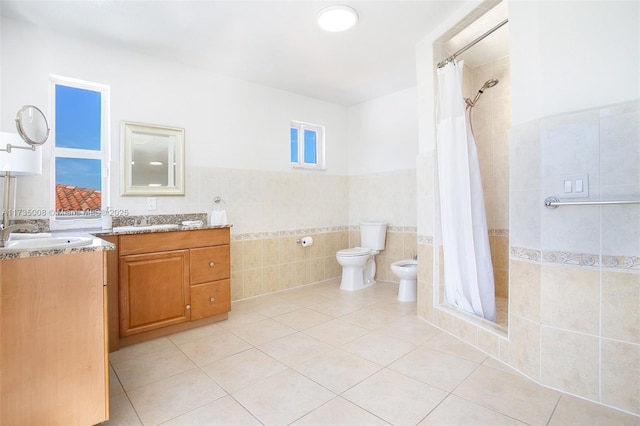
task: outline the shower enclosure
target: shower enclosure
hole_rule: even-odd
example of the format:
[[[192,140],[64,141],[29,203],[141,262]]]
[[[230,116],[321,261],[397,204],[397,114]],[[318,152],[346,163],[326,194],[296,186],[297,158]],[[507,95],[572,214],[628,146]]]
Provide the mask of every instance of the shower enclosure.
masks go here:
[[[508,48],[504,54],[491,57],[487,56],[493,49],[485,45],[493,43],[492,38],[506,38],[506,19],[486,33],[496,32],[482,41],[476,41],[478,45],[459,57],[465,61],[463,83],[463,100],[470,126],[473,130],[480,168],[489,242],[493,269],[498,324],[507,326],[509,279],[509,154],[508,131],[511,126],[510,77]],[[437,265],[441,282],[440,302],[444,302],[444,285],[447,278],[443,272],[446,259],[442,259]],[[448,52],[456,51],[455,47]]]

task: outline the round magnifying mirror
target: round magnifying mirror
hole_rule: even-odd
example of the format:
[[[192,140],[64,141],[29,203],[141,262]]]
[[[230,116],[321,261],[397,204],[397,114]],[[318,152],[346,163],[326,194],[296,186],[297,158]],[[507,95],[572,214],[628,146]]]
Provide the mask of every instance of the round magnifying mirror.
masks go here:
[[[31,145],[41,145],[45,143],[48,138],[50,131],[47,120],[45,116],[40,109],[32,105],[26,105],[19,110],[16,117],[16,125],[18,132],[24,141]]]

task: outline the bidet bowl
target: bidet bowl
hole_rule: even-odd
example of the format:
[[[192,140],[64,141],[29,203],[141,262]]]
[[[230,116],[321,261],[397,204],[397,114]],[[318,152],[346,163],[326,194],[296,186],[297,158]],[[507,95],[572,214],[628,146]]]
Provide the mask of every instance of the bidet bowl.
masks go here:
[[[403,302],[408,302],[415,301],[417,297],[417,260],[410,259],[406,260],[402,260],[391,264],[391,270],[396,276],[400,278],[399,285],[397,300]]]
[[[391,268],[392,272],[400,279],[411,279],[415,280],[417,277],[417,260],[409,259],[392,263]]]

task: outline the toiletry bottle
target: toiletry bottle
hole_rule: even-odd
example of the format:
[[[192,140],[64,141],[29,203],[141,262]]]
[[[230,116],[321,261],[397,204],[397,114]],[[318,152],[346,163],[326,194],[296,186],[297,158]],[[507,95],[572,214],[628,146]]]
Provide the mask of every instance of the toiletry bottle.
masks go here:
[[[112,228],[112,219],[109,207],[107,207],[105,211],[102,212],[101,223],[102,221],[102,230],[111,230]]]

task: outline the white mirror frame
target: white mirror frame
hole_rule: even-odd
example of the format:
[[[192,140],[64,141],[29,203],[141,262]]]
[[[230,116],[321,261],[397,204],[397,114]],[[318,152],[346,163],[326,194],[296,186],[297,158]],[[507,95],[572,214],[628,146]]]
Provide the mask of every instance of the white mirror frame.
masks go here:
[[[185,195],[184,162],[184,128],[170,127],[123,121],[121,128],[121,196],[181,195]],[[136,136],[148,138],[166,138],[174,147],[173,152],[168,150],[167,165],[174,164],[175,172],[169,174],[170,168],[167,166],[168,184],[158,186],[149,184],[143,185],[133,185],[133,170],[134,148]]]

